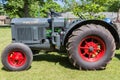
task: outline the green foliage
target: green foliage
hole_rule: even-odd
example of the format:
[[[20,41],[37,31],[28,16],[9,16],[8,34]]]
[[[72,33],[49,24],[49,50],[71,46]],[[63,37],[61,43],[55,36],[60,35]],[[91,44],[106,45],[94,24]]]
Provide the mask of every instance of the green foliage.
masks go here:
[[[4,9],[2,4],[0,2],[0,15],[4,15],[5,13]]]
[[[106,11],[107,7],[106,7],[109,3],[110,2],[112,1],[110,0],[80,0],[77,2],[74,0],[71,1],[73,2],[69,2],[68,0],[66,0],[66,4],[70,5],[70,4],[73,6],[67,7],[69,9],[70,8],[73,13],[77,16],[79,15],[77,14],[79,14],[88,19],[101,19],[105,17],[105,16],[101,14],[99,15],[95,15],[100,12]]]
[[[120,8],[120,0],[115,0],[111,3],[112,4],[108,6],[108,11],[114,12],[118,12],[118,11]]]
[[[85,18],[90,19],[100,19],[104,18],[104,15],[100,15],[102,14],[98,15],[94,15],[100,12],[102,12],[106,10],[105,6],[108,1],[109,0],[88,0],[84,1],[86,0],[81,0],[81,4],[76,3],[76,4],[73,10],[73,13],[76,15],[79,13],[85,16]]]
[[[5,9],[7,13],[11,18],[16,17],[38,17],[40,13],[40,17],[46,17],[47,16],[46,13],[49,12],[49,8],[52,8],[56,11],[61,12],[62,10],[61,6],[51,0],[47,0],[45,3],[44,0],[8,0],[8,3],[5,7]]]
[[[8,0],[8,4],[5,6],[5,10],[8,15],[12,18],[13,17],[22,17],[24,12],[23,10],[23,6],[24,4],[23,0]]]
[[[52,1],[54,0],[47,0],[43,6],[40,6],[40,16],[45,17],[47,17],[47,14],[44,13],[48,13],[50,8],[56,11],[57,12],[62,12],[63,8],[59,5],[56,3]]]
[[[64,11],[63,9],[64,12],[71,11],[73,10],[74,6],[74,4],[77,2],[74,0],[64,0],[65,5],[64,6]]]
[[[88,19],[101,19],[105,17],[106,16],[99,14],[101,15],[96,15],[97,13],[105,11],[113,11],[117,12],[120,7],[120,1],[118,0],[77,0],[77,3],[76,0],[64,0],[65,3],[64,8],[63,8],[52,0],[8,0],[8,2],[6,6],[5,5],[5,10],[9,17],[10,16],[11,18],[18,17],[47,17],[47,13],[49,12],[49,8],[53,8],[55,11],[60,12],[68,12],[72,11],[77,17],[79,13],[83,17],[84,17]]]

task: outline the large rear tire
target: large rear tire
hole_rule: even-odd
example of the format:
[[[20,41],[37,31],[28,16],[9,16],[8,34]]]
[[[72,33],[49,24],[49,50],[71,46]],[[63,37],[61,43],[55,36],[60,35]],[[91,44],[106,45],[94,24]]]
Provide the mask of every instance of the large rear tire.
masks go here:
[[[28,46],[24,44],[20,43],[13,43],[9,45],[4,49],[4,52],[3,50],[1,58],[2,60],[2,64],[3,64],[5,69],[12,71],[18,71],[25,70],[29,68],[33,59],[33,55],[32,52]]]
[[[91,24],[86,24],[88,25],[84,25],[79,28],[78,28],[72,32],[72,33],[69,37],[67,45],[66,43],[68,53],[69,55],[70,62],[76,67],[80,69],[91,70],[101,69],[105,69],[105,68],[108,63],[112,58],[114,54],[114,52],[116,48],[114,39],[110,32],[102,26],[101,25]]]

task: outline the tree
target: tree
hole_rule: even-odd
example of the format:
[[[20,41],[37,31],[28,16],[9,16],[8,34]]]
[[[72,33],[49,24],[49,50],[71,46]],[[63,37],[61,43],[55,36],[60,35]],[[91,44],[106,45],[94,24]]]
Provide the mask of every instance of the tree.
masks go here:
[[[120,8],[120,1],[119,0],[115,0],[111,3],[112,4],[108,6],[108,11],[113,12],[118,12],[118,11]]]
[[[5,10],[8,16],[9,15],[11,17],[21,17],[25,16],[23,6],[24,8],[24,4],[23,0],[8,0],[8,2],[5,6]]]
[[[3,6],[4,5],[0,4],[0,15],[2,15],[6,12],[4,12]]]
[[[107,7],[106,7],[109,3],[110,2],[112,1],[110,0],[77,0],[77,3],[76,0],[70,0],[73,2],[69,2],[69,0],[65,0],[65,2],[69,5],[73,5],[67,8],[69,9],[70,8],[73,13],[77,16],[81,15],[87,18],[88,19],[93,19],[97,17],[96,16],[98,17],[96,18],[101,18],[100,19],[104,17],[104,16],[100,14],[101,15],[95,15],[96,14],[100,12],[106,11],[107,9]]]
[[[55,10],[57,12],[62,12],[63,10],[63,8],[59,5],[56,3],[52,1],[54,0],[47,0],[44,2],[45,3],[41,5],[41,2],[36,3],[32,4],[31,8],[32,10],[31,9],[31,14],[35,15],[35,17],[39,16],[43,17],[47,17],[48,15],[49,10],[50,8]],[[38,8],[34,9],[34,6],[37,5],[36,7]]]
[[[62,9],[61,6],[54,2],[52,1],[54,0],[46,0],[48,1],[40,0],[8,0],[8,2],[5,7],[6,12],[11,18],[16,17],[38,17],[38,14],[39,12],[41,17],[46,17],[47,16],[46,13],[46,11],[47,13],[49,8],[53,8],[57,11],[59,12],[63,10]]]

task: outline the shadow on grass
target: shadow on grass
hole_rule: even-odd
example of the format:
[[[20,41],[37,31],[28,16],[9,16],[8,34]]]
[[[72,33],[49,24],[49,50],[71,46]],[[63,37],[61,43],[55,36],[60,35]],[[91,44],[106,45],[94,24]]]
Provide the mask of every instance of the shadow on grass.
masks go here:
[[[8,70],[3,67],[2,66],[1,70],[8,71]]]
[[[17,72],[15,71],[10,71],[6,69],[3,67],[0,69],[8,72]],[[30,69],[32,67],[30,66],[26,71]],[[18,70],[21,71],[25,71],[23,70]]]
[[[115,57],[119,59],[120,61],[120,54],[115,54]]]
[[[33,61],[46,61],[56,63],[54,64],[58,63],[62,66],[66,67],[64,68],[76,69],[73,65],[72,66],[68,59],[68,57],[65,57],[64,55],[64,57],[60,55],[48,54],[39,54],[41,55],[36,55],[33,57]]]
[[[51,62],[57,64],[58,63],[62,66],[66,68],[73,69],[77,69],[69,62],[68,57],[60,55],[50,54],[40,54],[38,55],[34,55],[33,57],[33,61],[46,61]],[[2,66],[1,70],[7,71],[10,72],[8,70],[3,67]],[[28,71],[31,67],[28,69],[27,69]],[[13,70],[12,72],[14,72]]]
[[[12,28],[10,26],[0,26],[0,29]]]

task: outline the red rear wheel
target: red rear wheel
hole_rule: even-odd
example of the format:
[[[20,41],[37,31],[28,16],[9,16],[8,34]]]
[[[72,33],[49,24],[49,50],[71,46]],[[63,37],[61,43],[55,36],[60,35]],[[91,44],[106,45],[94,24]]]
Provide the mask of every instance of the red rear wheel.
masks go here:
[[[69,59],[72,64],[76,67],[80,69],[92,70],[99,69],[105,69],[106,66],[113,56],[114,54],[115,48],[116,48],[114,39],[110,32],[105,28],[103,26],[94,24],[88,24],[84,25],[74,30],[70,36],[69,35],[68,40],[67,44],[66,44],[69,56]]]
[[[23,52],[19,51],[12,51],[14,52],[10,52],[8,55],[8,63],[12,66],[16,67],[20,67],[24,65],[26,61],[26,57]]]
[[[94,36],[87,36],[87,37],[83,39],[80,43],[78,47],[78,50],[79,54],[82,58],[83,59],[90,62],[94,62],[99,60],[100,59],[104,56],[106,50],[106,46],[104,42],[100,37]]]

